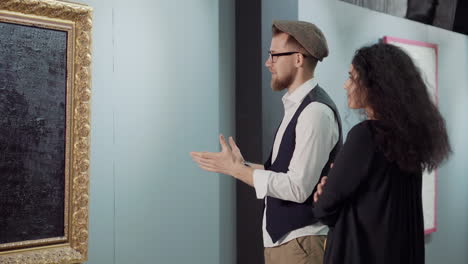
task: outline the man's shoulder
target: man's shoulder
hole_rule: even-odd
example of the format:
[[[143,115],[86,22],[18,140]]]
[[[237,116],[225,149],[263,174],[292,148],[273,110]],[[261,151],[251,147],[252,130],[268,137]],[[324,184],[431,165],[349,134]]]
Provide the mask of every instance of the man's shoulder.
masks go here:
[[[333,111],[330,107],[323,103],[315,101],[306,106],[302,112],[299,116],[298,121],[299,124],[303,124],[309,126],[317,127],[318,126],[322,126],[326,124],[329,126],[333,126],[333,124],[337,122]]]
[[[334,116],[333,110],[329,106],[324,103],[316,101],[312,102],[305,107],[302,113],[303,114],[316,116],[317,115],[324,115],[332,117]]]

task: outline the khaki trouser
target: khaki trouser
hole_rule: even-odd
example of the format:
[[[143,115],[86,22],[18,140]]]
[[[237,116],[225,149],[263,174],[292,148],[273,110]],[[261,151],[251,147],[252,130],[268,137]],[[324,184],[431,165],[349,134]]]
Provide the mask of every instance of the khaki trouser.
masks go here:
[[[264,252],[265,260],[265,264],[323,264],[324,247],[326,236],[304,236],[292,240],[282,245],[270,248],[265,248]]]

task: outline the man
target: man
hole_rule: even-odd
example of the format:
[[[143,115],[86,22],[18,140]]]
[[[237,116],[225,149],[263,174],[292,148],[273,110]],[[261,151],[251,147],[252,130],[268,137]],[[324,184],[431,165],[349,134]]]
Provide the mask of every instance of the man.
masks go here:
[[[270,157],[264,165],[245,163],[241,153],[233,139],[229,138],[229,147],[222,135],[220,135],[221,153],[191,152],[192,158],[205,170],[230,175],[254,187],[258,199],[265,199],[265,207],[263,219],[263,233],[265,261],[267,264],[322,263],[325,237],[328,231],[327,227],[317,221],[312,213],[312,193],[321,176],[326,174],[342,143],[340,118],[335,105],[323,89],[318,86],[314,73],[317,63],[329,54],[326,41],[321,31],[312,23],[297,21],[273,21],[273,34],[269,56],[265,64],[272,74],[271,86],[274,91],[288,90],[283,99],[285,113],[281,124],[277,132]]]

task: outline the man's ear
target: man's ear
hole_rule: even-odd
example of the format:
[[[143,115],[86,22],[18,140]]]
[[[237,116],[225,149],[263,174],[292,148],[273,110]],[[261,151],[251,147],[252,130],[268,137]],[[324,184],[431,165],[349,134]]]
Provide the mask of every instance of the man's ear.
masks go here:
[[[303,55],[299,53],[294,54],[296,55],[296,58],[295,63],[297,67],[303,67],[305,62]]]

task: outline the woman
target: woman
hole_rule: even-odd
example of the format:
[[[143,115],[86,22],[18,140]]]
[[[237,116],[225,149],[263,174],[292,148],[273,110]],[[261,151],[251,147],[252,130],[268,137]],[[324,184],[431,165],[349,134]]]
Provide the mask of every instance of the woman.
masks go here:
[[[422,173],[424,169],[433,170],[448,157],[451,151],[443,118],[431,100],[421,75],[409,56],[398,47],[387,44],[380,43],[367,47],[363,47],[356,52],[350,67],[349,78],[344,85],[348,98],[348,106],[353,109],[362,109],[368,119],[351,128],[346,142],[338,156],[328,177],[323,178],[314,196],[315,204],[314,212],[317,218],[331,228],[328,237],[324,263],[329,264],[386,264],[417,264],[424,263],[424,232],[421,190],[422,186]]]

